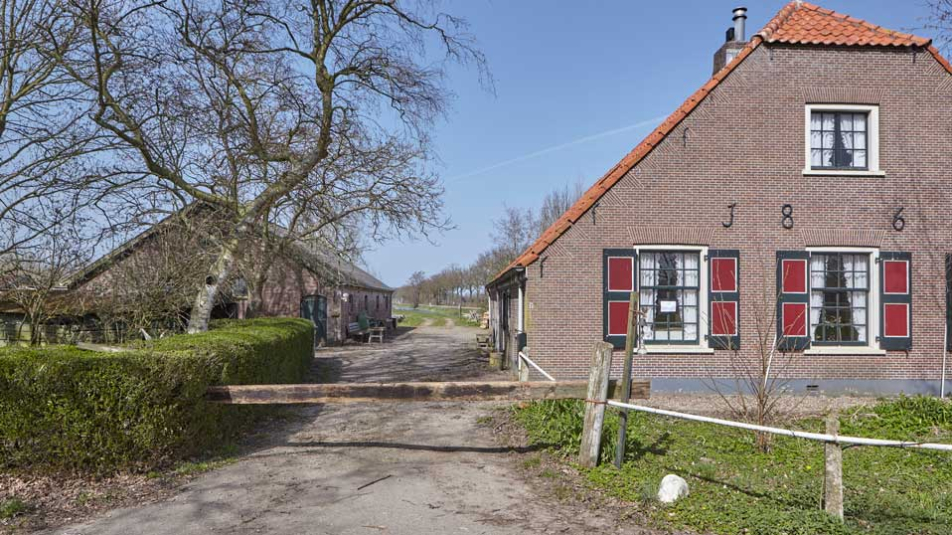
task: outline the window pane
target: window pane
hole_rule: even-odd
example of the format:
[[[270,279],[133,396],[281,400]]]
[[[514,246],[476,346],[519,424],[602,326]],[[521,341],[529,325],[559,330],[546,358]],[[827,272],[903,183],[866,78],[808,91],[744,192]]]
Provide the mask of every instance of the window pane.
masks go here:
[[[853,118],[852,114],[840,114],[839,116],[840,122],[839,126],[842,131],[851,131],[853,123]]]
[[[818,167],[822,165],[821,154],[821,150],[817,149],[813,149],[811,152],[811,167]]]
[[[697,328],[697,324],[687,324],[684,331],[685,335],[684,338],[687,340],[696,340],[698,337]]]
[[[833,149],[835,142],[835,136],[833,131],[826,132],[826,131],[822,133],[822,148],[827,149]]]
[[[859,132],[865,132],[866,128],[867,116],[866,114],[854,114],[853,119],[853,130]]]
[[[835,127],[835,115],[832,113],[823,113],[822,116],[822,129],[824,130],[833,131]]]
[[[811,121],[810,126],[811,130],[819,130],[821,127],[821,114],[817,112],[811,112]]]
[[[689,307],[685,306],[684,309],[684,321],[688,323],[697,323],[697,308],[692,306],[693,307]]]
[[[863,168],[867,167],[866,152],[859,150],[854,152],[854,166]]]
[[[640,270],[640,287],[653,286],[655,283],[655,276],[656,272],[652,270],[648,269],[644,267],[644,263],[642,261],[642,266]]]
[[[841,134],[841,141],[843,145],[843,148],[849,150],[854,148],[853,143],[853,134],[850,132],[845,132]]]
[[[866,133],[853,133],[853,139],[855,146],[855,148],[860,149],[866,149]]]
[[[833,154],[833,150],[822,150],[822,156],[823,166],[832,167],[834,166]]]
[[[685,306],[697,306],[698,292],[696,291],[686,291],[684,297],[684,302]]]
[[[695,269],[696,270],[691,270],[685,271],[685,277],[684,286],[699,286],[699,271]]]
[[[853,309],[853,322],[856,324],[866,324],[866,309],[862,308]]]
[[[867,342],[867,326],[855,326],[857,341],[862,342]]]
[[[851,304],[855,307],[861,307],[865,308],[867,304],[867,297],[866,292],[852,292],[852,299]]]

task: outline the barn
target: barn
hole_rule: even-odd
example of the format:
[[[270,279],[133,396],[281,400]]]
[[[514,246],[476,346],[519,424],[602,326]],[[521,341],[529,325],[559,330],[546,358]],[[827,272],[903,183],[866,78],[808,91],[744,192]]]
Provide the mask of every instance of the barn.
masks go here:
[[[948,253],[952,252],[952,232],[947,207],[952,199],[948,176],[952,147],[952,69],[929,38],[898,32],[804,2],[789,2],[761,30],[746,38],[744,8],[737,9],[723,45],[714,54],[713,77],[605,174],[519,257],[488,283],[495,346],[515,366],[517,353],[527,347],[533,360],[558,379],[586,377],[594,342],[609,341],[616,349],[612,373],[620,374],[632,292],[644,324],[637,334],[634,376],[651,378],[653,391],[705,390],[715,381],[736,379],[766,361],[795,391],[936,393],[944,377],[950,326]]]

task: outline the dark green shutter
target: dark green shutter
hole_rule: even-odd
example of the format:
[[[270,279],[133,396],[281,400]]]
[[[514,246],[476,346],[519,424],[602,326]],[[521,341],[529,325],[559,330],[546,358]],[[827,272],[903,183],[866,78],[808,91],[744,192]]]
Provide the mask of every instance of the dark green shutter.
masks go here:
[[[607,342],[613,344],[615,348],[624,348],[625,344],[627,329],[622,329],[619,323],[622,313],[624,317],[624,326],[627,327],[627,318],[628,308],[631,292],[637,290],[638,270],[636,252],[632,247],[627,249],[603,249],[603,339]],[[614,258],[618,261],[630,261],[632,278],[629,291],[619,291],[617,283],[614,288],[609,288],[610,278],[610,266]],[[624,303],[623,311],[619,303]],[[612,323],[614,319],[614,330]]]
[[[888,350],[910,350],[912,345],[912,276],[911,253],[905,252],[880,252],[880,289],[880,348]]]
[[[809,253],[805,251],[778,251],[776,273],[777,305],[777,334],[778,345],[781,350],[802,350],[810,347],[809,286]]]
[[[708,269],[709,273],[708,284],[709,293],[708,298],[708,337],[710,348],[736,350],[740,348],[740,263],[738,250],[710,250],[708,254]]]

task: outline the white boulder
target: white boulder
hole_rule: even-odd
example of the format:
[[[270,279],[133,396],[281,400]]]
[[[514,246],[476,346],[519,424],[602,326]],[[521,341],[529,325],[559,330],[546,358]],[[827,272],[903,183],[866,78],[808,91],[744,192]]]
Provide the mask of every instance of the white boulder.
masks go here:
[[[689,494],[689,490],[687,482],[681,477],[670,473],[663,478],[657,496],[658,500],[663,503],[672,503],[680,498]]]

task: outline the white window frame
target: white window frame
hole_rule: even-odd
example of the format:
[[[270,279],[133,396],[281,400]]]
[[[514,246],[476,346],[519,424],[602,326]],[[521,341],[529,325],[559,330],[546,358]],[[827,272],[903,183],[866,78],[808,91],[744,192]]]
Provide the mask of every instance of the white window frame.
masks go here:
[[[805,108],[804,121],[804,167],[802,172],[803,176],[885,176],[885,171],[880,169],[879,146],[879,105],[838,104],[806,104]],[[815,169],[811,168],[811,117],[813,112],[844,112],[867,113],[867,170],[847,170]]]
[[[863,247],[808,247],[806,252],[819,254],[828,253],[869,254],[869,287],[867,297],[867,345],[854,346],[847,346],[827,345],[817,346],[813,345],[813,334],[810,329],[812,317],[807,317],[807,327],[812,346],[803,353],[809,355],[837,354],[862,355],[885,355],[886,351],[879,347],[880,331],[880,252],[879,248]],[[810,264],[808,260],[807,269],[807,285],[808,298],[813,294],[810,285]],[[808,314],[813,314],[809,299],[807,305]]]
[[[649,354],[661,353],[666,354],[682,354],[715,353],[709,342],[708,286],[709,282],[708,246],[668,245],[639,245],[634,248],[638,256],[638,263],[635,267],[635,289],[639,297],[639,307],[641,307],[640,296],[640,252],[669,251],[699,253],[698,321],[698,343],[689,345],[685,344],[642,344]]]

